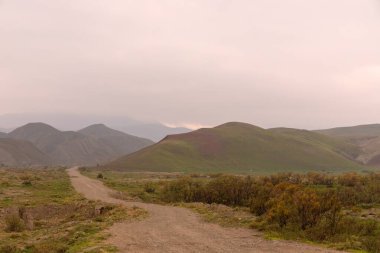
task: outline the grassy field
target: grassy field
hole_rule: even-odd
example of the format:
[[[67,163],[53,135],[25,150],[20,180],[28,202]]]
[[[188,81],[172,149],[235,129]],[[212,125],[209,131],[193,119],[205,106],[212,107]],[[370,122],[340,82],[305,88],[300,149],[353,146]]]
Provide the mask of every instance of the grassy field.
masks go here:
[[[110,205],[103,203],[85,200],[81,195],[77,194],[71,186],[69,178],[63,168],[52,169],[11,169],[0,169],[0,253],[54,253],[67,252],[71,253],[80,252],[113,252],[117,250],[111,246],[103,243],[107,236],[105,229],[111,226],[115,222],[142,218],[147,214],[144,210],[136,208],[128,209],[118,206]]]
[[[192,209],[203,217],[205,221],[217,223],[223,226],[254,228],[268,238],[278,238],[311,243],[354,252],[367,252],[376,253],[380,252],[380,242],[378,238],[380,234],[380,190],[379,186],[380,176],[375,174],[367,175],[349,174],[334,176],[324,174],[296,175],[277,175],[265,177],[253,178],[254,185],[249,187],[244,185],[245,176],[232,177],[219,174],[146,173],[140,173],[113,171],[99,171],[88,169],[82,169],[82,173],[87,176],[101,180],[108,186],[120,192],[119,198],[180,206]],[[310,227],[301,228],[298,221],[297,206],[304,202],[307,207],[313,206],[312,200],[319,201],[315,203],[316,209],[305,211],[305,215],[314,214],[320,221],[310,222]],[[332,227],[327,223],[336,218],[337,223]],[[251,196],[244,200],[244,192],[251,192]],[[259,207],[258,203],[262,203],[263,212],[258,214]],[[293,196],[299,196],[294,205],[288,204],[294,201]],[[330,211],[319,214],[320,207]],[[327,196],[338,196],[339,200],[332,199]],[[233,203],[241,197],[242,201]],[[334,232],[328,233],[334,227]],[[264,196],[268,199],[263,201]],[[284,218],[286,222],[282,225]]]

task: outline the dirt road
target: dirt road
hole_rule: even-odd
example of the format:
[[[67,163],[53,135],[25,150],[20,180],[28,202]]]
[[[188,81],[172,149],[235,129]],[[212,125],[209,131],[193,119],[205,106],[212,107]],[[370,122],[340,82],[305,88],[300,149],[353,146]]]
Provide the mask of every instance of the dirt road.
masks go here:
[[[229,252],[240,253],[317,253],[326,252],[330,253],[339,252],[298,243],[285,241],[268,241],[258,236],[253,230],[245,229],[224,228],[218,225],[202,222],[200,218],[190,210],[183,208],[133,202],[127,202],[111,197],[112,190],[106,187],[99,181],[88,178],[80,174],[76,167],[68,170],[73,185],[77,191],[81,193],[87,198],[93,200],[99,200],[110,203],[121,204],[127,206],[137,206],[145,209],[149,212],[150,216],[142,221],[115,224],[110,230],[111,236],[108,242],[118,247],[121,252],[130,252],[143,253],[147,252],[162,253],[194,252],[221,253]]]

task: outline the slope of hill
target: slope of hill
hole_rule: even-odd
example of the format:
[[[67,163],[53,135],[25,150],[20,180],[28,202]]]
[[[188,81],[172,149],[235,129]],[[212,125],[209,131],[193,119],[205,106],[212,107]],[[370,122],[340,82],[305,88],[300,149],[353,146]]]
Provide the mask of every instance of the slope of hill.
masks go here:
[[[6,133],[0,132],[0,138],[7,138],[8,136]]]
[[[362,125],[350,127],[342,127],[329,129],[317,130],[315,132],[321,133],[329,136],[346,138],[353,139],[364,138],[371,137],[380,136],[380,124],[371,124],[369,125]]]
[[[150,145],[154,144],[154,142],[150,140],[134,136],[109,128],[103,124],[95,124],[80,130],[77,132],[84,135],[89,136],[96,139],[105,145],[110,147],[117,156],[119,156],[132,153]]]
[[[357,160],[363,163],[373,166],[380,167],[380,124],[373,124],[369,125],[362,125],[350,127],[337,128],[321,130],[317,130],[316,132],[329,136],[339,138],[343,140],[346,140],[357,146],[361,150],[361,154],[357,158]]]
[[[0,164],[12,166],[19,166],[40,165],[46,165],[51,164],[49,157],[39,150],[29,141],[17,140],[2,138],[4,139],[0,139]]]
[[[39,149],[50,157],[55,164],[60,165],[94,165],[112,160],[123,154],[129,153],[120,153],[123,148],[125,149],[128,144],[118,143],[116,145],[111,141],[107,142],[103,139],[96,138],[82,133],[71,131],[60,131],[44,123],[31,123],[16,129],[9,134],[10,138],[21,140],[27,140],[31,142]],[[133,145],[131,150],[135,151],[139,148]],[[142,143],[147,142],[144,139]]]
[[[107,167],[135,171],[195,171],[213,172],[220,171],[243,172],[265,172],[321,170],[336,171],[361,169],[363,166],[349,159],[357,155],[357,150],[348,143],[336,141],[324,136],[303,131],[277,129],[267,130],[251,125],[243,123],[228,123],[217,127],[208,129],[202,129],[189,133],[169,136],[158,143],[135,153],[121,158],[105,166]]]
[[[301,141],[308,142],[311,144],[316,144],[326,149],[340,154],[352,160],[357,159],[362,153],[360,147],[350,142],[343,139],[331,137],[320,133],[306,130],[295,129],[289,128],[274,128],[268,130],[270,131],[291,137],[297,139]]]

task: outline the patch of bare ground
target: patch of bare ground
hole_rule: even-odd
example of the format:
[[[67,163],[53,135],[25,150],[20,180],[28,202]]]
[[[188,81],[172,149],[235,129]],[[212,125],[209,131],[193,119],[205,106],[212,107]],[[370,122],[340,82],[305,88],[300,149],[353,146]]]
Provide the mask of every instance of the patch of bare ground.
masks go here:
[[[167,253],[172,252],[215,252],[222,253],[226,252],[257,253],[293,253],[297,252],[310,253],[324,252],[328,253],[337,252],[337,251],[299,243],[279,240],[267,240],[258,235],[256,231],[251,229],[223,227],[219,225],[205,222],[199,216],[190,210],[185,208],[125,201],[112,197],[113,191],[105,186],[99,181],[88,178],[80,174],[77,168],[72,168],[68,170],[72,183],[75,189],[89,199],[127,206],[143,208],[149,212],[149,216],[142,220],[115,224],[109,229],[110,237],[107,242],[115,246],[122,252],[137,252],[141,253],[150,252],[163,252]]]

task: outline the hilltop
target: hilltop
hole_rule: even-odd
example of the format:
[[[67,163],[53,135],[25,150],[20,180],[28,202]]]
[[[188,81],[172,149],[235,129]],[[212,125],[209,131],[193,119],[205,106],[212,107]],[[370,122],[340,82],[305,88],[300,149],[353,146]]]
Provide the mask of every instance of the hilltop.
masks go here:
[[[231,122],[212,128],[202,129],[188,133],[168,136],[157,144],[120,158],[104,167],[132,171],[192,171],[215,172],[219,171],[240,172],[266,172],[322,170],[331,171],[357,170],[364,167],[353,160],[359,155],[360,151],[356,146],[342,140],[336,139],[320,134],[304,130],[288,129],[265,129],[245,123]]]

